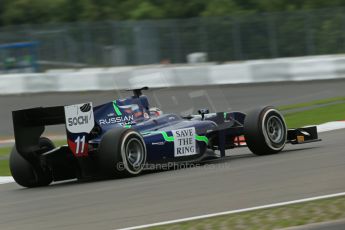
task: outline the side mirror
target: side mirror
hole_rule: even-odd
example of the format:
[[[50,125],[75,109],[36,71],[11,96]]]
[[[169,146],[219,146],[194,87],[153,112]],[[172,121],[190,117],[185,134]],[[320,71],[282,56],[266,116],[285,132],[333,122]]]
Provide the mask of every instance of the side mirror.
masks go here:
[[[202,119],[203,121],[204,119],[204,115],[209,113],[209,109],[207,108],[202,108],[198,110],[198,113],[201,115]]]

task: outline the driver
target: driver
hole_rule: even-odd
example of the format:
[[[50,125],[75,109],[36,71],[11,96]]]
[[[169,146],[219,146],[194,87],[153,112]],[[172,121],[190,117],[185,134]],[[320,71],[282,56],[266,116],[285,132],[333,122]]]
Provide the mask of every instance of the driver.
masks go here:
[[[163,113],[164,112],[160,109],[156,107],[152,107],[149,109],[150,115],[151,116],[156,116],[154,117],[161,116]]]

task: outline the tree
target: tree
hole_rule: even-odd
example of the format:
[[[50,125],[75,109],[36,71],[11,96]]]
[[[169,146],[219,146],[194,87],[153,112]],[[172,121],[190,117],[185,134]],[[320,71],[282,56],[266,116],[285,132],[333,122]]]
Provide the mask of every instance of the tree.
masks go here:
[[[129,15],[130,19],[136,19],[134,20],[145,19],[158,19],[163,17],[164,16],[163,12],[164,13],[159,7],[153,4],[149,1],[141,1],[138,5],[129,12]]]
[[[19,24],[38,23],[58,21],[60,16],[55,13],[60,11],[56,9],[58,8],[64,0],[44,1],[46,0],[15,0],[13,1],[6,1],[4,5],[4,11],[2,15],[2,19],[4,24]]]
[[[242,10],[241,9],[233,0],[212,0],[214,1],[209,1],[205,9],[201,14],[201,16],[227,16],[238,12]]]
[[[0,0],[0,25],[19,24],[26,24],[56,22],[90,21],[111,20],[127,20],[132,19],[136,20],[149,19],[174,18],[187,18],[205,16],[221,16],[247,13],[292,11],[304,9],[317,9],[333,7],[345,7],[345,0],[339,0],[326,1],[322,0],[281,0],[277,1],[267,0],[173,0],[48,0]]]

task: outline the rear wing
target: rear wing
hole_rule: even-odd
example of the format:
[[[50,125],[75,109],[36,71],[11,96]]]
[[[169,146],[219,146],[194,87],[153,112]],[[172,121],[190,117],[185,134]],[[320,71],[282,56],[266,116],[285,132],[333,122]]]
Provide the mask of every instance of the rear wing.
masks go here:
[[[12,112],[15,142],[17,150],[24,158],[29,158],[31,153],[39,153],[40,149],[39,144],[39,140],[47,125],[52,125],[65,124],[69,146],[74,154],[78,149],[85,151],[77,151],[78,152],[84,154],[87,150],[84,145],[87,145],[88,135],[94,127],[94,121],[92,103],[88,103],[84,104],[80,104],[67,106],[43,107],[14,111]],[[75,143],[78,136],[80,140],[84,140],[83,146],[75,145],[70,145]]]
[[[41,107],[23,110],[14,111],[12,112],[14,132],[15,142],[16,147],[18,152],[24,157],[31,153],[39,151],[39,139],[44,131],[46,125],[50,125],[65,124],[65,115],[63,106],[57,106],[55,107],[47,107],[45,108]]]

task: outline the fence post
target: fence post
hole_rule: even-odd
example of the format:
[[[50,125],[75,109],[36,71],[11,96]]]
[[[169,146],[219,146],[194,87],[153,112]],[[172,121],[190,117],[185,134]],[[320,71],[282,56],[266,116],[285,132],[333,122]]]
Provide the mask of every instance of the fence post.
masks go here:
[[[89,59],[90,57],[93,58],[93,50],[91,37],[90,30],[90,23],[88,23],[84,22],[83,24],[82,22],[83,32],[83,52],[84,56],[83,59],[85,60],[81,61],[87,64],[91,64]]]
[[[232,17],[232,21],[233,25],[232,29],[233,43],[235,55],[235,59],[238,60],[243,60],[244,58],[244,56],[242,50],[241,34],[240,29],[240,24],[236,18],[234,17]]]
[[[176,19],[171,22],[173,23],[172,30],[173,38],[174,56],[174,62],[177,63],[181,63],[181,46],[180,35],[179,26],[178,22],[180,22],[180,20],[176,20]]]
[[[200,52],[206,52],[209,58],[208,49],[208,35],[203,24],[203,19],[201,18],[197,21],[198,23],[198,28],[199,42],[199,46]]]
[[[271,14],[267,14],[266,18],[267,22],[268,33],[269,39],[269,49],[271,54],[271,58],[275,58],[279,56],[278,52],[278,48],[276,36],[275,23],[275,15]],[[273,16],[273,21],[272,19]]]
[[[66,24],[65,26],[64,35],[64,42],[66,47],[63,49],[67,50],[68,60],[73,63],[73,62],[75,63],[76,62],[74,53],[75,54],[74,50],[75,48],[72,43],[71,45],[69,34],[70,29],[71,25],[70,24]]]
[[[306,49],[307,55],[311,55],[315,54],[314,34],[313,32],[312,25],[313,24],[312,21],[313,18],[310,12],[305,12],[304,15],[304,26],[306,37],[305,36],[306,42]]]

